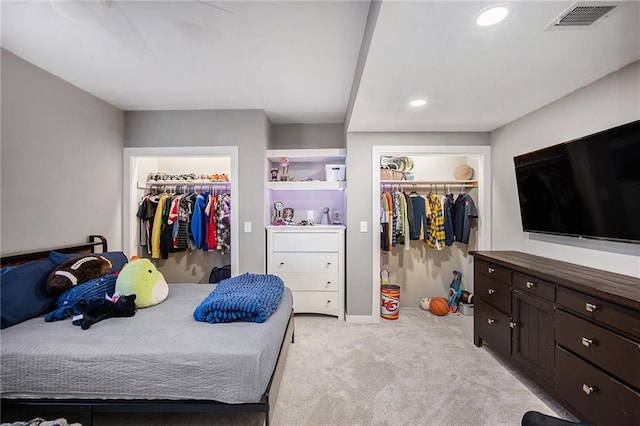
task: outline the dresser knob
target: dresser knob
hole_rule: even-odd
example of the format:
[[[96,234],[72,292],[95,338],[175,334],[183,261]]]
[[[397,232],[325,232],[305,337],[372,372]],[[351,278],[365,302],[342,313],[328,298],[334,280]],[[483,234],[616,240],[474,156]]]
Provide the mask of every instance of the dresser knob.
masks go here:
[[[589,339],[585,337],[582,337],[582,343],[585,347],[589,347],[594,343],[592,339]]]
[[[490,287],[487,291],[490,295],[495,293],[495,290],[491,288]]]
[[[526,283],[526,287],[529,289],[533,288],[535,286],[535,282],[533,282],[527,281]]]
[[[494,319],[491,318],[487,319],[488,324],[493,324],[497,321]]]
[[[512,329],[517,327],[517,323],[512,321],[510,322],[510,326]]]
[[[328,307],[331,303],[331,300],[327,300],[326,304]]]
[[[594,387],[590,386],[586,384],[583,384],[582,387],[583,392],[588,395],[591,395],[595,391]]]
[[[489,274],[490,274],[496,271],[495,270],[495,269],[490,267],[487,269]]]
[[[326,286],[327,287],[329,287],[331,285],[331,281],[327,281]]]
[[[593,311],[597,310],[597,306],[598,305],[587,302],[585,306],[586,311],[591,312],[595,312]]]

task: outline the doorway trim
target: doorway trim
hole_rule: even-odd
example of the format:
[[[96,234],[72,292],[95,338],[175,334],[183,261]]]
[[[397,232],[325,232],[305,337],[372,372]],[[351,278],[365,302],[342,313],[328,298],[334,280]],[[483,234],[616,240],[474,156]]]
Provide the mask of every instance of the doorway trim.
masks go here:
[[[447,146],[443,145],[372,145],[372,196],[371,217],[372,231],[379,222],[380,171],[380,156],[400,156],[423,155],[446,156],[452,155],[459,156],[478,156],[478,170],[476,170],[478,185],[478,215],[477,250],[491,250],[491,146],[485,145],[470,146],[456,145]],[[380,233],[373,231],[372,236],[372,279],[371,322],[380,323],[379,307],[380,303],[380,282],[379,278],[380,264]]]
[[[137,192],[137,163],[139,158],[154,157],[160,157],[229,156],[231,160],[231,167],[230,174],[232,209],[238,198],[238,146],[216,146],[214,147],[156,147],[124,148],[123,173],[123,245],[124,251],[129,257],[137,252],[137,242],[135,237],[138,225],[136,214],[138,205]],[[239,231],[238,220],[232,216],[231,221],[231,276],[239,275]]]

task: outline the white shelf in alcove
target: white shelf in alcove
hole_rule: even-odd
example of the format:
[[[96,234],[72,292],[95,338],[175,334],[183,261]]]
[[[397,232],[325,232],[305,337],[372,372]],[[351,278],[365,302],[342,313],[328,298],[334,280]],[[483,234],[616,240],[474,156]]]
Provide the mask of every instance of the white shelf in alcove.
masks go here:
[[[334,162],[340,164],[344,163],[346,158],[346,149],[338,148],[322,148],[320,149],[295,149],[267,150],[266,154],[268,161],[274,163],[278,163],[281,157],[287,157],[291,162],[320,162],[329,163]]]
[[[267,189],[274,190],[342,190],[346,189],[346,182],[342,181],[295,181],[291,182],[285,181],[269,181],[266,185]]]

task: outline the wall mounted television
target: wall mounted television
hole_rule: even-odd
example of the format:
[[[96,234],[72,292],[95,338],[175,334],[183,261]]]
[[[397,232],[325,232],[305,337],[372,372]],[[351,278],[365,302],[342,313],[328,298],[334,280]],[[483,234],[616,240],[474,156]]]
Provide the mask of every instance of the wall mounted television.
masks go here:
[[[523,231],[529,232],[618,241],[640,244],[640,120],[590,135],[514,157],[516,179]]]

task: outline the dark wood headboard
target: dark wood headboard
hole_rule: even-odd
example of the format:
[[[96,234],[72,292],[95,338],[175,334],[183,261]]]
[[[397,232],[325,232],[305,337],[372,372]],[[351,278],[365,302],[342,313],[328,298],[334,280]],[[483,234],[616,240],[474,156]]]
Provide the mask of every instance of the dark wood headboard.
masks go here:
[[[96,248],[101,247],[100,252],[107,252],[107,241],[105,237],[100,235],[90,235],[88,238],[88,242],[78,244],[52,248],[43,250],[4,255],[0,258],[0,267],[17,265],[31,261],[44,259],[48,258],[49,252],[53,250],[62,253],[97,253]]]

